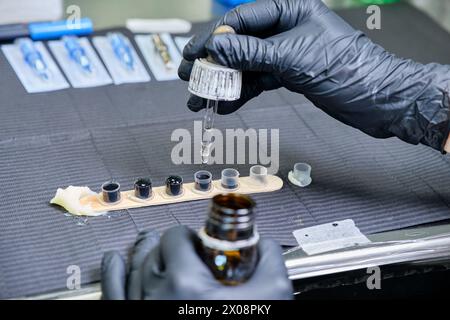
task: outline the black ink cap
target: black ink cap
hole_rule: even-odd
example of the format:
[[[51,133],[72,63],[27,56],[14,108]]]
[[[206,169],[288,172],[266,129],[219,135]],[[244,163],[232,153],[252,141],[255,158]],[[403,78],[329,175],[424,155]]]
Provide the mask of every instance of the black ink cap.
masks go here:
[[[118,182],[114,182],[110,181],[111,182],[106,182],[101,186],[103,202],[108,203],[113,203],[117,202],[121,200],[120,188],[120,184]]]
[[[183,188],[183,180],[181,176],[174,175],[170,175],[166,180],[166,192],[168,195],[175,196],[182,194]]]
[[[147,199],[151,197],[152,195],[152,182],[150,178],[140,178],[135,181],[134,186],[134,191],[135,197],[142,199]]]

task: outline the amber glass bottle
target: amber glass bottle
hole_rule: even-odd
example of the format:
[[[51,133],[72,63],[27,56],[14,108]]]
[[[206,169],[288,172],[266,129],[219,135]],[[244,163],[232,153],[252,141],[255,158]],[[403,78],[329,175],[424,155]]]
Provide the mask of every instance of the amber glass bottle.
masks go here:
[[[212,199],[205,227],[199,233],[202,245],[200,249],[200,255],[204,261],[209,267],[216,278],[223,283],[227,285],[236,285],[246,281],[252,274],[258,262],[258,254],[257,245],[259,237],[255,227],[253,210],[255,206],[254,202],[250,197],[243,195],[230,193],[217,195]]]

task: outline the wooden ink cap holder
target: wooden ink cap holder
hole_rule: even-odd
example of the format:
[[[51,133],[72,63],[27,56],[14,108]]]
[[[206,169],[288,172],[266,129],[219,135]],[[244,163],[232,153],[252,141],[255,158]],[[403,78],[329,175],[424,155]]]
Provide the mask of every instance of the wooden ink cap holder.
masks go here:
[[[258,184],[250,177],[239,177],[239,186],[235,189],[227,189],[222,187],[220,179],[212,181],[212,187],[210,191],[205,192],[199,191],[195,189],[195,183],[187,183],[183,185],[183,193],[178,196],[171,196],[166,193],[166,187],[162,186],[153,188],[152,195],[149,199],[145,200],[134,197],[134,190],[121,191],[121,200],[115,203],[109,204],[102,202],[102,194],[84,196],[79,200],[81,205],[90,205],[94,212],[106,212],[134,208],[161,205],[206,199],[211,198],[217,194],[235,192],[245,194],[251,194],[271,192],[281,189],[283,185],[282,179],[274,175],[267,175],[266,183],[262,184]]]

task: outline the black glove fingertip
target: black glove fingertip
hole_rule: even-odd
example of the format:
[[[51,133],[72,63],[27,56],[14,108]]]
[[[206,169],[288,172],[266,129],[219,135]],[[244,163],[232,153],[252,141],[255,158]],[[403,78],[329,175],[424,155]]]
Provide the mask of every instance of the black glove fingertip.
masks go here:
[[[131,260],[131,271],[137,270],[142,264],[148,254],[159,244],[160,238],[159,233],[155,230],[148,230],[139,233],[133,249],[133,254]]]
[[[189,81],[191,72],[193,67],[193,62],[188,61],[183,59],[178,69],[178,75],[180,79],[185,81]]]
[[[240,108],[241,108],[244,103],[240,98],[239,100],[233,101],[220,101],[218,105],[217,112],[220,115],[227,115],[232,113],[236,111]]]
[[[209,38],[213,31],[220,22],[212,22],[193,37],[183,49],[183,58],[189,61],[193,61],[198,58],[203,58],[207,56],[207,52],[205,48],[205,44]]]
[[[105,253],[102,260],[101,267],[101,279],[102,299],[107,300],[125,300],[125,288],[126,268],[125,263],[120,254],[114,251],[110,251]]]
[[[153,229],[146,229],[148,230],[141,231],[138,235],[135,242],[135,246],[139,244],[140,242],[145,240],[148,241],[155,241],[156,243],[159,242],[159,238],[160,238],[159,232]]]
[[[205,44],[205,49],[207,52],[218,64],[230,67],[229,64],[230,61],[227,59],[233,59],[229,50],[232,41],[235,35],[231,34],[220,34],[211,36]]]
[[[196,112],[197,112],[205,108],[206,106],[206,100],[200,97],[193,95],[191,95],[187,103],[187,106],[191,111]]]

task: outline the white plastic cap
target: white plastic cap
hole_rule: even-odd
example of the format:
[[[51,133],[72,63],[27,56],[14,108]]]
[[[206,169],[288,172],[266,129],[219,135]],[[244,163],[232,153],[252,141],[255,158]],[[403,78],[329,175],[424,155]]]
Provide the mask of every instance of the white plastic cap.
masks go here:
[[[250,172],[249,175],[251,179],[251,183],[256,186],[265,186],[267,183],[267,177],[268,171],[266,167],[259,165],[255,165],[250,168]]]
[[[311,175],[311,167],[309,164],[305,163],[296,163],[294,166],[293,170],[289,172],[288,177],[289,181],[295,185],[299,186],[300,187],[305,187],[311,184],[312,180]]]
[[[223,188],[228,189],[234,189],[238,188],[239,184],[239,171],[235,169],[231,168],[227,168],[222,170],[221,175],[221,184]]]
[[[189,82],[188,89],[190,93],[203,98],[212,100],[229,101],[237,100],[240,98],[242,83],[242,73],[241,71],[229,68],[210,62],[206,59],[197,59],[194,63]]]

